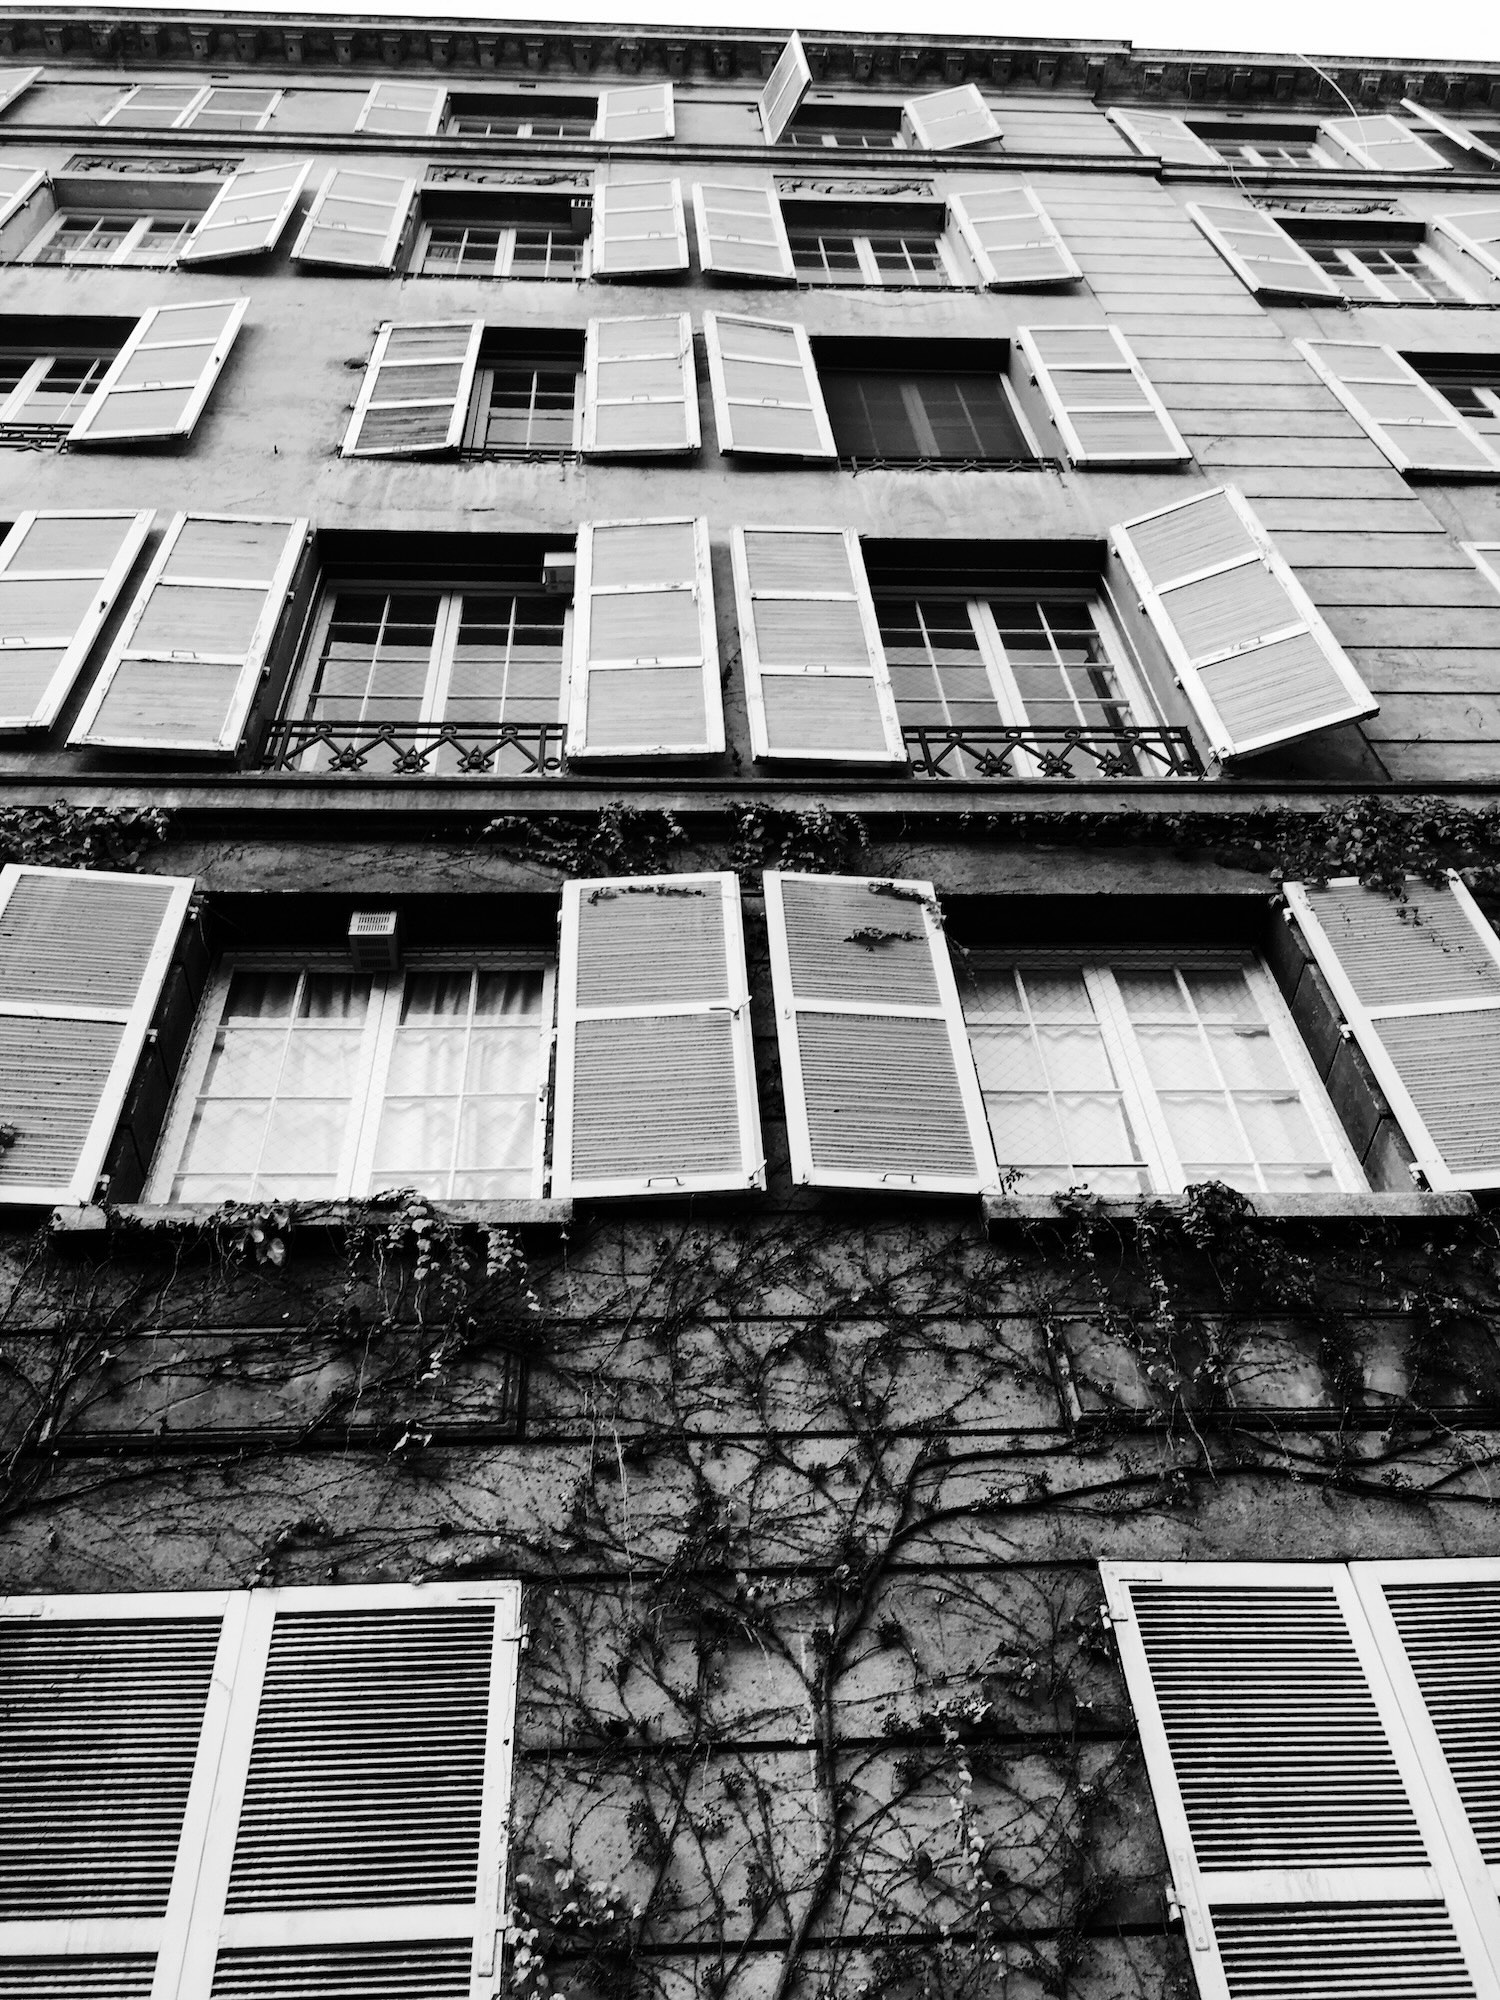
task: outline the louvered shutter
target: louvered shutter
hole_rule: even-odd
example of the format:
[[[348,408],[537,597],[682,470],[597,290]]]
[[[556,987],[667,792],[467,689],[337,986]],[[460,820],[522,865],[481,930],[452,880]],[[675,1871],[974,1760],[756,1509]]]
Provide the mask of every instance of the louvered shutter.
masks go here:
[[[1293,2000],[1296,1995],[1494,1999],[1494,1916],[1472,1903],[1348,1570],[1335,1564],[1101,1563],[1110,1620],[1134,1710],[1198,1989],[1206,2000]]]
[[[68,434],[67,443],[108,446],[135,441],[189,436],[229,353],[249,302],[239,299],[155,307],[141,318]]]
[[[355,129],[360,132],[426,136],[438,132],[442,124],[446,107],[447,91],[441,86],[399,82],[381,82],[371,88],[357,118]]]
[[[933,888],[929,883],[769,872],[764,878],[777,1027],[793,1180],[800,1184],[971,1193],[997,1188],[998,1171]]]
[[[596,178],[593,208],[591,269],[595,278],[648,275],[687,270],[688,248],[681,184],[676,178],[650,181],[612,181],[601,175]]]
[[[753,276],[766,281],[795,281],[795,271],[779,200],[770,184],[698,184],[694,186],[693,200],[700,259],[705,274]]]
[[[1372,115],[1324,121],[1319,131],[1359,166],[1375,171],[1420,172],[1451,171],[1451,164],[1408,124],[1389,114]]]
[[[1040,326],[1018,329],[1019,342],[1059,428],[1069,459],[1075,463],[1151,464],[1184,462],[1192,455],[1118,329],[1106,326]]]
[[[1214,148],[1192,131],[1183,119],[1173,114],[1135,109],[1127,111],[1111,107],[1106,114],[1140,154],[1160,158],[1164,163],[1221,167],[1224,163]]]
[[[673,139],[675,131],[673,85],[669,82],[613,88],[600,92],[595,135],[597,142],[609,144]]]
[[[851,529],[734,528],[732,541],[737,607],[753,754],[758,758],[843,763],[905,764],[906,753],[880,633],[857,537]]]
[[[292,252],[293,259],[309,264],[373,270],[391,270],[399,251],[416,190],[414,179],[348,168],[335,168],[328,173],[298,236]]]
[[[564,887],[560,957],[554,1188],[560,1197],[679,1193],[764,1187],[738,882],[729,872],[567,883]]]
[[[20,164],[0,164],[0,226],[5,223],[22,208],[35,192],[46,183],[48,176],[46,169]]]
[[[1450,212],[1434,217],[1433,224],[1436,231],[1474,259],[1491,275],[1500,277],[1500,205],[1490,207]]]
[[[724,737],[707,522],[702,518],[583,524],[579,529],[574,607],[567,754],[569,759],[692,756],[722,753]]]
[[[42,67],[0,69],[0,112],[4,111],[43,76]]]
[[[1034,194],[1025,187],[976,188],[949,197],[949,209],[973,255],[985,287],[993,289],[1028,289],[1064,283],[1082,277],[1077,263]]]
[[[192,880],[10,865],[0,870],[0,1123],[15,1135],[0,1151],[0,1204],[41,1205],[87,1203],[93,1196],[161,991],[193,887]]]
[[[902,106],[902,127],[908,146],[925,151],[948,150],[998,140],[1002,131],[976,85],[969,83],[937,93],[908,100]]]
[[[484,322],[467,321],[387,323],[380,329],[341,448],[342,456],[419,456],[456,449],[462,437],[473,389]]]
[[[181,514],[174,518],[68,741],[75,746],[230,754],[239,746],[307,531],[307,521]]]
[[[766,144],[778,143],[810,88],[812,79],[810,67],[798,33],[794,31],[779,56],[757,101]]]
[[[766,322],[711,313],[704,314],[704,331],[720,451],[830,460],[837,454],[806,331],[799,323]]]
[[[1190,216],[1245,284],[1256,295],[1316,299],[1338,299],[1342,296],[1336,283],[1271,215],[1243,204],[1187,204]]]
[[[583,451],[589,457],[696,451],[701,441],[690,315],[686,313],[591,320],[586,331]]]
[[[0,546],[0,732],[50,727],[86,661],[93,642],[126,581],[153,520],[148,510],[136,513],[28,513],[20,516]]]
[[[1424,1176],[1435,1190],[1500,1188],[1500,941],[1456,874],[1435,887],[1408,877],[1404,905],[1347,877],[1322,886],[1287,884],[1287,900],[1336,996],[1347,1022],[1387,1096]]]
[[[311,173],[312,161],[289,161],[243,167],[232,175],[216,196],[177,260],[184,265],[263,252],[275,246]]]
[[[1398,469],[1456,478],[1493,479],[1500,470],[1500,453],[1392,348],[1375,343],[1298,340],[1294,343],[1356,420]]]
[[[1377,712],[1377,705],[1243,497],[1224,487],[1119,525],[1112,540],[1218,757],[1243,755]]]

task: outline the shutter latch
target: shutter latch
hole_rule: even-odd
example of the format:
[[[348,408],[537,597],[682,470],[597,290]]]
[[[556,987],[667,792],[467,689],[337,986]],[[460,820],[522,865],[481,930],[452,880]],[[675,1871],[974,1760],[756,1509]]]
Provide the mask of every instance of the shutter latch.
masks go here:
[[[1192,1950],[1202,1952],[1210,1950],[1210,1940],[1205,1916],[1196,1891],[1195,1880],[1187,1852],[1174,1849],[1171,1855],[1172,1878],[1167,1888],[1167,1901],[1172,1914],[1182,1921],[1187,1940]]]
[[[478,1976],[486,1978],[492,1976],[499,1961],[504,1934],[504,1928],[494,1928],[487,1931],[478,1943],[476,1971]]]

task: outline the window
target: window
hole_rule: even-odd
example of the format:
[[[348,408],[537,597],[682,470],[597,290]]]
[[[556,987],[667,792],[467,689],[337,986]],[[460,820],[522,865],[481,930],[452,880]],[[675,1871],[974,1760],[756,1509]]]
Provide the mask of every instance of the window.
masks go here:
[[[1341,164],[1332,149],[1319,144],[1317,128],[1216,128],[1198,124],[1193,128],[1205,140],[1220,159],[1229,163],[1264,170],[1288,168],[1331,168]]]
[[[1424,356],[1415,359],[1418,373],[1479,432],[1500,442],[1500,356],[1489,358]]]
[[[557,222],[476,223],[434,220],[422,224],[411,268],[427,276],[504,277],[535,280],[580,278],[587,275],[588,236],[578,234],[571,221]]]
[[[825,285],[853,284],[904,287],[949,286],[959,282],[940,229],[851,229],[792,225],[787,230],[795,270],[800,282]]]
[[[1354,169],[1370,172],[1441,172],[1449,169],[1453,161],[1433,144],[1434,116],[1418,110],[1419,124],[1413,124],[1389,114],[1371,113],[1326,119],[1321,124],[1187,119],[1167,112],[1112,109],[1107,114],[1140,152],[1179,164],[1210,165],[1217,163],[1259,171]]]
[[[864,341],[814,340],[812,350],[838,453],[843,458],[869,462],[1012,462],[1037,456],[1004,374],[1006,351],[1001,343]]]
[[[1420,224],[1407,232],[1376,235],[1363,232],[1332,235],[1292,227],[1289,232],[1319,267],[1328,273],[1343,296],[1355,301],[1400,304],[1474,303],[1474,296],[1424,241]]]
[[[109,368],[118,347],[58,345],[48,352],[29,345],[0,345],[0,439],[7,437],[60,441],[92,399]]]
[[[184,216],[68,208],[54,215],[25,252],[25,261],[43,264],[169,266],[187,245],[200,218],[197,214]]]
[[[561,332],[539,353],[497,344],[481,355],[463,448],[484,456],[572,456],[579,448],[584,378],[583,339]]]
[[[862,125],[877,135],[874,144],[899,144],[924,150],[942,150],[986,144],[1001,137],[1000,129],[977,85],[966,83],[935,93],[905,100],[898,109],[881,105],[814,106],[806,124],[799,128],[809,134],[808,143],[824,143],[819,123],[829,132],[858,131]],[[790,136],[812,84],[812,69],[798,33],[793,33],[781,52],[756,103],[766,144],[774,145],[783,140],[804,143]],[[899,116],[896,139],[886,139],[892,117]],[[836,145],[846,142],[835,135],[830,142]]]
[[[160,129],[194,129],[204,131],[257,131],[265,128],[284,93],[280,89],[239,86],[203,86],[188,84],[142,84],[133,88],[99,120],[102,125],[116,123]]]
[[[593,137],[598,114],[595,97],[539,96],[512,96],[497,94],[455,95],[449,99],[448,131],[464,137],[587,139]]]
[[[225,299],[152,308],[139,319],[0,317],[0,443],[116,446],[190,436],[230,351],[248,301]]]
[[[843,106],[824,104],[804,104],[795,114],[782,136],[782,143],[807,147],[883,150],[903,147],[899,108],[874,105]]]
[[[1399,354],[1393,347],[1371,342],[1302,339],[1295,344],[1352,415],[1397,468],[1414,477],[1493,481],[1500,476],[1500,428],[1494,392],[1500,388],[1500,356],[1417,353]]]

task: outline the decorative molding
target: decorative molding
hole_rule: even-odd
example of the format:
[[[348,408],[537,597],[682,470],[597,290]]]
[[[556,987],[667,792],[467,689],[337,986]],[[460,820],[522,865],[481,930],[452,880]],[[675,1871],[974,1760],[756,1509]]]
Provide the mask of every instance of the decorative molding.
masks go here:
[[[778,195],[812,195],[877,199],[897,196],[927,198],[936,198],[935,183],[929,179],[892,180],[888,178],[786,177],[778,175],[774,181]]]
[[[424,185],[464,183],[498,187],[518,191],[545,189],[592,192],[595,178],[591,170],[530,171],[502,166],[467,165],[431,166],[424,177]]]
[[[244,162],[242,155],[224,159],[189,157],[104,155],[80,153],[70,157],[60,171],[66,173],[119,175],[129,177],[152,177],[156,176],[224,178],[234,173]]]

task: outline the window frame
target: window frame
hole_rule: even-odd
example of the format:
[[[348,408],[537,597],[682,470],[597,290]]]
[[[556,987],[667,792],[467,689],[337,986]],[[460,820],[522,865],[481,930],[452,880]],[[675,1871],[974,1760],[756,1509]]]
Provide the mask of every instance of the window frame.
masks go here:
[[[15,388],[0,397],[0,438],[10,429],[29,430],[43,428],[56,433],[59,444],[98,392],[121,348],[110,354],[70,349],[61,345],[55,352],[37,352],[30,360]],[[75,414],[51,418],[35,418],[28,422],[24,420],[25,399],[35,392],[54,363],[71,359],[84,360],[97,370],[93,380],[78,391],[79,402]]]
[[[503,372],[517,372],[529,368],[533,378],[549,369],[536,357],[484,359],[482,351],[473,372],[458,449],[462,455],[495,462],[536,460],[563,461],[579,458],[582,454],[587,380],[587,356],[573,364],[574,380],[571,441],[567,446],[538,444],[512,447],[493,447],[483,440],[496,375]],[[569,363],[555,362],[550,365],[556,373],[568,373]]]
[[[998,366],[992,375],[978,368],[955,368],[948,371],[946,380],[955,383],[971,379],[997,382],[1001,399],[1026,450],[1008,459],[970,458],[937,454],[900,457],[882,451],[863,463],[911,469],[943,466],[1041,464],[1045,455],[1006,366]],[[821,395],[825,379],[842,376],[867,379],[884,376],[899,382],[911,382],[919,377],[929,377],[943,371],[914,367],[904,372],[899,366],[841,366],[836,362],[816,372]],[[858,453],[843,450],[830,413],[828,420],[838,464],[855,465],[861,462]],[[812,364],[817,367],[816,353]]]
[[[919,232],[896,229],[828,227],[793,222],[786,231],[797,286],[816,291],[866,287],[921,291],[968,288],[970,283],[957,264],[946,228],[937,230],[931,238],[943,276],[928,285],[914,279],[882,275],[873,246],[878,238],[896,238],[902,241],[917,240]],[[860,266],[857,276],[812,278],[799,266],[796,237],[809,234],[849,238]]]
[[[271,101],[255,124],[241,129],[252,131],[265,130],[286,96],[285,89],[273,86],[210,83],[197,86],[195,94],[169,126],[153,128],[161,130],[192,129],[201,111],[212,108],[211,101],[216,91],[264,88],[271,93]],[[102,127],[114,124],[143,91],[162,87],[162,79],[155,82],[142,82],[131,86],[122,97],[99,118],[98,125]]]
[[[592,234],[570,240],[577,242],[578,268],[565,272],[514,271],[514,262],[518,235],[545,228],[550,238],[563,233],[559,224],[451,222],[443,218],[423,219],[419,222],[415,243],[405,266],[410,275],[426,278],[448,278],[477,282],[493,279],[508,279],[518,282],[581,282],[593,276]],[[434,228],[497,229],[499,236],[493,269],[487,271],[459,268],[448,270],[427,269],[426,258]],[[549,242],[549,264],[553,250]]]
[[[107,268],[174,269],[207,211],[175,214],[170,211],[123,209],[83,209],[71,205],[58,207],[16,258],[17,263],[60,268]],[[68,224],[87,220],[90,224],[118,219],[129,223],[125,235],[112,253],[54,259],[43,256],[46,246],[60,236]],[[156,257],[144,257],[132,254],[156,226],[179,221],[183,232],[173,250]]]
[[[1355,304],[1380,304],[1417,309],[1460,303],[1470,305],[1482,303],[1474,292],[1456,273],[1450,271],[1426,240],[1402,239],[1398,241],[1338,242],[1323,238],[1307,239],[1293,237],[1316,263],[1318,251],[1330,252],[1368,289],[1364,298],[1344,293]],[[1457,298],[1428,297],[1421,300],[1401,297],[1365,263],[1363,252],[1367,249],[1378,254],[1387,254],[1394,248],[1409,248],[1422,265],[1429,268]],[[1339,281],[1330,270],[1329,276],[1336,285]]]

